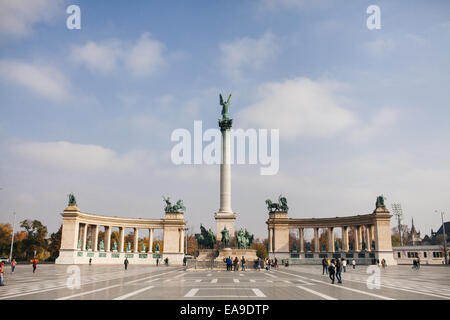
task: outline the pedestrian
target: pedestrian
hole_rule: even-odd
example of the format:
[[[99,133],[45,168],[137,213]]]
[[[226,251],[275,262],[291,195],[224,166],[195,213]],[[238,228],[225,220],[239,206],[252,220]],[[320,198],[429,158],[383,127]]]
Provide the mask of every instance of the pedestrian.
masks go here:
[[[383,269],[386,267],[386,260],[383,258],[381,262]]]
[[[322,275],[328,274],[328,264],[326,259],[324,257],[322,260],[322,264],[323,268]]]
[[[342,265],[338,258],[335,259],[336,271],[336,277],[338,281],[338,283],[342,283]]]
[[[156,261],[156,266],[159,266],[159,258],[157,258]]]
[[[353,269],[355,269],[356,263],[356,262],[353,258],[352,263]]]
[[[231,271],[232,269],[232,263],[230,255],[226,260],[227,267],[227,271]]]
[[[33,259],[32,261],[33,269],[33,273],[35,273],[37,266],[37,261],[38,263],[37,259]]]
[[[418,257],[417,260],[417,268],[420,269],[420,257]]]
[[[92,258],[90,258],[89,261],[89,265],[93,264],[92,263]]]
[[[168,262],[169,260],[170,259],[166,258],[164,260],[165,265],[168,266]]]
[[[185,256],[183,259],[183,266],[186,266],[186,262],[187,260]]]
[[[335,271],[336,269],[334,263],[331,261],[329,266],[328,267],[329,276],[332,281],[332,284],[334,284],[335,278]]]
[[[244,271],[245,271],[245,262],[246,264],[245,258],[246,257],[242,256],[241,263],[241,270]]]
[[[11,263],[11,271],[13,274],[16,266],[16,262],[14,258]]]
[[[342,259],[342,263],[343,271],[346,272],[347,261],[343,258]]]
[[[124,265],[126,271],[129,263],[129,262],[127,258],[124,260]]]
[[[238,271],[238,267],[239,259],[236,257],[238,256],[236,256],[233,262],[234,267],[234,271]]]
[[[273,261],[275,261],[274,266],[275,264],[275,269],[278,269],[278,261],[276,257],[275,256],[275,260]]]
[[[0,265],[0,286],[4,286],[4,277],[5,271],[4,262],[1,262]]]

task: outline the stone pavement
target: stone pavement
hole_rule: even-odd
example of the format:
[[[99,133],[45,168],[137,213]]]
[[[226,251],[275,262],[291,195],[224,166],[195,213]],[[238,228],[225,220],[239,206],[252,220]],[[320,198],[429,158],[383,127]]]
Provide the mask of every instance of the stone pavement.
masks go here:
[[[33,275],[31,265],[17,265],[15,274],[11,274],[9,266],[7,268],[6,285],[0,288],[0,299],[91,300],[161,299],[206,300],[244,299],[251,300],[278,299],[285,300],[370,300],[374,299],[389,300],[395,299],[420,300],[450,300],[450,268],[443,266],[422,266],[420,270],[414,270],[409,266],[394,266],[379,270],[381,284],[379,288],[369,289],[366,282],[370,274],[366,273],[368,266],[357,266],[356,270],[348,269],[343,275],[343,284],[332,284],[328,277],[322,274],[322,266],[280,266],[278,270],[264,271],[249,270],[244,272],[224,271],[185,271],[180,267],[130,265],[127,271],[120,265],[79,265],[80,288],[69,288],[66,283],[73,284],[73,274],[68,272],[69,265],[38,265],[37,271]]]

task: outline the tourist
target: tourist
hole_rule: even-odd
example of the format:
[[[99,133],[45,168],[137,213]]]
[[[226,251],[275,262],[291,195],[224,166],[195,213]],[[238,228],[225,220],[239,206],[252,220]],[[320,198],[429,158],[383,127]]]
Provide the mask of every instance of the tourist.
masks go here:
[[[236,257],[238,256],[236,256],[233,262],[234,267],[234,271],[238,271],[238,267],[239,259]]]
[[[418,257],[417,260],[417,268],[420,269],[420,257]]]
[[[33,269],[33,273],[35,273],[37,266],[37,262],[39,262],[35,259],[32,260]]]
[[[278,261],[276,257],[274,261],[276,261],[274,263],[275,269],[278,269]]]
[[[16,266],[16,262],[14,258],[11,263],[11,271],[13,274]]]
[[[338,281],[338,283],[342,283],[342,265],[340,261],[338,260],[340,259],[335,259],[336,269],[336,277]]]
[[[353,269],[355,269],[356,263],[355,259],[353,259],[352,262]]]
[[[156,261],[156,266],[159,266],[159,258],[157,258]]]
[[[386,267],[386,260],[383,258],[381,262],[383,269]]]
[[[170,259],[166,258],[164,260],[166,266],[168,266],[168,262],[169,260]]]
[[[231,271],[232,269],[232,262],[231,257],[229,257],[226,259],[227,271]]]
[[[246,262],[244,256],[242,256],[241,263],[241,270],[244,271],[245,271],[245,264]]]
[[[323,257],[322,262],[323,270],[322,275],[328,274],[328,264],[326,259],[324,258]]]
[[[334,264],[331,260],[329,267],[328,268],[329,276],[332,281],[332,284],[334,284],[335,276],[335,271],[336,269]]]
[[[124,265],[126,271],[129,263],[129,262],[127,258],[124,260]]]
[[[342,259],[342,263],[343,271],[346,272],[347,261],[343,258]]]
[[[1,262],[0,265],[0,286],[4,286],[4,275],[5,273],[4,262]]]
[[[264,260],[261,258],[259,261],[259,267],[260,269],[264,269]]]
[[[89,261],[89,265],[93,264],[92,263],[92,258],[90,258]]]
[[[186,266],[186,262],[187,260],[185,256],[183,259],[183,266]]]

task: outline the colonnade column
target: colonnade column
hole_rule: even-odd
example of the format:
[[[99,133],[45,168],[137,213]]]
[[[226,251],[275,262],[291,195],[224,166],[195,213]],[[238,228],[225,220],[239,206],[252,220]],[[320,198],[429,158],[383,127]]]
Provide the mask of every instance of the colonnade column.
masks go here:
[[[349,227],[346,226],[342,227],[342,242],[343,250],[346,252],[350,251],[349,250],[348,232],[348,228]]]
[[[153,230],[151,227],[149,230],[149,251],[150,253],[153,252]]]
[[[105,251],[108,252],[111,250],[111,227],[109,226],[105,226],[105,234],[104,238],[105,246]]]
[[[93,232],[94,230],[93,244],[92,249],[93,251],[97,251],[98,249],[98,235],[99,227],[98,225],[94,225]]]
[[[329,249],[330,252],[334,252],[334,229],[333,227],[329,227],[328,230]]]
[[[118,252],[124,252],[124,227],[119,227],[119,243]]]
[[[361,250],[361,226],[356,226],[355,229],[355,251],[358,252]]]
[[[81,250],[86,250],[87,236],[87,229],[88,225],[85,223],[83,227],[83,236]]]
[[[370,235],[370,247],[372,251],[372,243],[375,239],[374,240],[375,235],[374,230],[374,225],[372,225],[374,224],[370,225],[369,229]],[[377,250],[376,246],[374,250]]]
[[[133,252],[138,252],[138,237],[139,231],[138,233],[138,228],[134,228],[133,245]]]
[[[314,228],[314,252],[320,252],[319,243],[319,228]]]
[[[299,228],[299,232],[300,244],[300,248],[299,252],[304,252],[304,230],[303,228]]]
[[[273,229],[269,227],[268,230],[268,251],[270,254],[273,250],[272,241],[273,235],[272,237],[273,231]]]
[[[184,252],[184,228],[180,228],[182,229],[179,229],[179,252],[182,253]]]
[[[371,251],[371,246],[369,232],[369,226],[365,225],[364,227],[365,231],[365,235],[366,249],[369,251]]]

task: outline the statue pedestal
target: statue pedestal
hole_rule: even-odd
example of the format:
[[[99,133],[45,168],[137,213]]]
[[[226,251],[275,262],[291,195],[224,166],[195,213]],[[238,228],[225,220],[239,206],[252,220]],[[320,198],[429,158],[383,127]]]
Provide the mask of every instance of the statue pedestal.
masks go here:
[[[248,267],[248,263],[258,259],[255,249],[240,249],[224,248],[219,251],[219,256],[214,260],[218,262],[223,262],[223,260],[229,257],[230,257],[233,261],[235,257],[238,257],[239,261],[243,258],[242,257],[243,255],[245,259]]]

